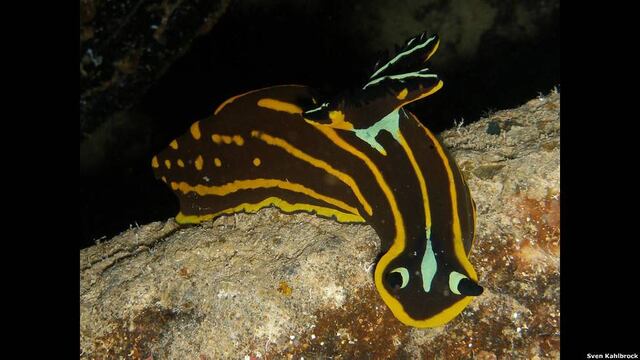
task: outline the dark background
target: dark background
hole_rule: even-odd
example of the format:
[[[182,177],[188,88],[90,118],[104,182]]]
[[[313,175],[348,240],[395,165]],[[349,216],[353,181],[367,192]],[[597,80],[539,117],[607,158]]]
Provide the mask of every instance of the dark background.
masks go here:
[[[129,22],[134,30],[142,34],[150,27],[144,10],[153,9],[153,1],[130,3],[126,1],[124,13],[116,13],[104,3],[81,1],[81,27],[81,39],[87,27],[94,27],[93,37],[80,43],[81,74],[80,189],[81,232],[79,246],[83,248],[135,226],[172,217],[178,212],[177,200],[166,186],[152,177],[150,158],[195,121],[209,116],[220,103],[231,96],[265,86],[294,83],[309,85],[330,94],[365,81],[382,51],[394,52],[393,46],[422,31],[439,34],[442,40],[439,51],[434,55],[432,68],[444,81],[444,89],[409,108],[436,134],[464,119],[465,124],[475,121],[488,112],[517,106],[560,85],[559,3],[535,1],[483,3],[446,1],[399,2],[397,7],[378,1],[314,1],[230,2],[214,22],[187,37],[189,25],[205,18],[197,14],[209,9],[174,8],[169,19],[176,20],[171,34],[168,29],[162,42],[156,38],[118,43],[121,32],[98,31],[102,24]],[[119,62],[118,47],[143,48],[144,41],[159,42],[137,62]],[[122,75],[117,82],[106,69],[114,62]],[[89,48],[94,58],[100,49],[101,63],[86,61]],[[164,57],[162,50],[173,47],[177,50]],[[103,88],[111,91],[111,96],[104,96]]]

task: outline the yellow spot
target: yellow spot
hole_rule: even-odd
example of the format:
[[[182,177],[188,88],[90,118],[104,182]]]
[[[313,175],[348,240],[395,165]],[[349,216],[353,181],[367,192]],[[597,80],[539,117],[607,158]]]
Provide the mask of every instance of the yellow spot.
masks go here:
[[[397,99],[400,100],[404,100],[406,97],[408,93],[408,89],[406,88],[404,88],[399,94],[398,92]]]
[[[339,200],[319,193],[300,184],[277,179],[272,179],[256,178],[258,179],[238,180],[219,186],[213,186],[197,185],[193,186],[181,181],[178,185],[179,190],[184,194],[191,192],[195,192],[200,196],[212,195],[223,196],[237,191],[267,188],[278,188],[297,193],[300,193],[334,206],[354,215],[360,216],[357,209]]]
[[[292,213],[300,211],[304,211],[309,213],[313,213],[319,216],[327,218],[335,218],[338,222],[345,223],[362,223],[366,221],[358,215],[345,213],[335,209],[307,204],[301,203],[297,203],[291,204],[286,201],[276,197],[270,197],[257,203],[244,203],[232,208],[230,208],[210,214],[200,215],[186,215],[181,212],[176,215],[176,221],[181,224],[195,224],[212,219],[224,214],[232,214],[240,212],[254,213],[261,209],[269,206],[273,206],[279,209],[285,213]]]
[[[215,158],[214,161],[214,165],[217,167],[221,167],[221,160],[219,158]]]
[[[171,184],[170,183],[172,189],[174,190],[178,190],[179,186],[178,183],[172,181]]]
[[[290,296],[292,292],[292,288],[288,285],[286,281],[280,281],[277,290],[282,294],[286,296]]]
[[[162,176],[161,178],[164,183],[167,183],[167,180],[165,176]]]
[[[151,164],[153,168],[158,168],[159,166],[158,160],[156,155],[152,158],[152,160]]]
[[[334,110],[329,113],[329,117],[332,121],[333,122],[344,122],[344,114],[343,112],[338,110]]]
[[[201,137],[201,133],[199,125],[199,121],[197,121],[191,125],[190,130],[192,136],[195,140],[199,140]]]
[[[244,139],[239,135],[235,135],[233,136],[233,140],[238,146],[242,146],[244,143]]]
[[[177,140],[174,139],[169,145],[172,149],[177,150],[178,148],[178,144]]]
[[[197,170],[202,170],[203,166],[203,159],[201,155],[200,155],[196,158],[195,163],[194,163]]]
[[[261,165],[261,161],[259,157],[258,159],[257,157],[253,159],[253,163],[255,167],[256,165],[256,167]]]
[[[170,160],[166,159],[164,163],[166,168],[169,169],[171,168],[171,164]]]
[[[330,125],[329,126],[336,129],[349,130],[353,130],[353,124],[347,121],[345,121],[345,117],[343,112],[338,110],[334,110],[329,112],[329,117],[332,121]]]
[[[292,114],[302,114],[302,109],[295,105],[290,103],[268,98],[261,98],[256,104],[261,107],[270,109],[272,110],[286,112]]]
[[[179,159],[178,158],[177,163],[179,167],[184,167],[184,163],[183,160]]]
[[[213,134],[211,137],[213,142],[217,144],[220,144],[222,140],[220,135],[218,134]]]
[[[226,144],[231,144],[232,142],[232,138],[231,136],[223,135],[222,137],[222,141]]]

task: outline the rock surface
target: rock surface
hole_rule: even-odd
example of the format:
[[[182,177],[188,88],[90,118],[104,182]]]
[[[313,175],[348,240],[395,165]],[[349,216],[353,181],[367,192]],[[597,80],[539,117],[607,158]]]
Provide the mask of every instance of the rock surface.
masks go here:
[[[372,228],[366,225],[346,225],[305,214],[285,215],[272,208],[250,215],[240,213],[196,226],[180,227],[172,220],[131,229],[108,241],[81,251],[81,359],[125,358],[162,359],[396,358],[483,359],[512,358],[546,359],[559,357],[559,94],[555,93],[534,99],[519,108],[495,113],[469,126],[452,129],[440,135],[445,145],[453,152],[466,177],[478,207],[478,232],[471,258],[486,292],[446,326],[432,329],[408,328],[396,320],[376,293],[371,270],[380,242]]]

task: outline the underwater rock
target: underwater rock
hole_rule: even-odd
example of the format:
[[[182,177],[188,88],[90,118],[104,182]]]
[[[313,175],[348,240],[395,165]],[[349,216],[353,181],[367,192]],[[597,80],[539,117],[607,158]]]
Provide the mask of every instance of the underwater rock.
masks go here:
[[[462,126],[439,134],[444,144],[455,156],[468,182],[478,208],[477,236],[470,258],[486,291],[446,326],[429,329],[410,328],[397,321],[375,291],[371,269],[381,243],[371,226],[359,224],[343,224],[306,214],[285,215],[274,209],[264,209],[255,214],[228,215],[196,226],[178,226],[172,219],[131,229],[103,243],[81,250],[81,358],[198,358],[202,359],[239,358],[482,358],[525,358],[540,359],[559,358],[559,107],[559,94],[555,92],[532,100],[517,109],[500,111],[467,127]]]
[[[198,36],[208,32],[224,12],[230,0],[202,1],[204,0],[172,1],[167,0],[137,1],[128,0],[116,1],[80,0],[80,133],[90,133],[113,113],[125,109],[133,104],[162,73],[181,55],[189,48],[192,40]]]

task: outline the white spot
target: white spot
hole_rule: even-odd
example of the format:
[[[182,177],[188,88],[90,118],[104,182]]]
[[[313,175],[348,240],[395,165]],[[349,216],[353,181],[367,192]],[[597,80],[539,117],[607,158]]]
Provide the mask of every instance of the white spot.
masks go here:
[[[346,297],[344,288],[341,287],[334,284],[330,284],[330,285],[324,288],[323,294],[323,298],[326,299],[333,300],[336,307],[342,307],[345,301]]]
[[[460,130],[464,124],[464,118],[461,118],[460,122],[454,119],[454,124],[456,128],[456,131],[459,135],[460,131]]]
[[[92,49],[88,49],[86,52],[86,53],[89,57],[89,58],[94,65],[95,66],[97,67],[98,66],[102,63],[102,57],[97,55],[94,55]]]
[[[373,263],[367,264],[365,263],[364,269],[366,273],[370,273],[373,268],[374,267],[376,263],[375,262],[371,262]],[[105,237],[106,239],[106,236]]]
[[[293,336],[292,334],[290,337],[291,340],[294,340],[295,338],[294,334]]]
[[[315,339],[316,337],[313,333],[311,336],[311,339]]]

